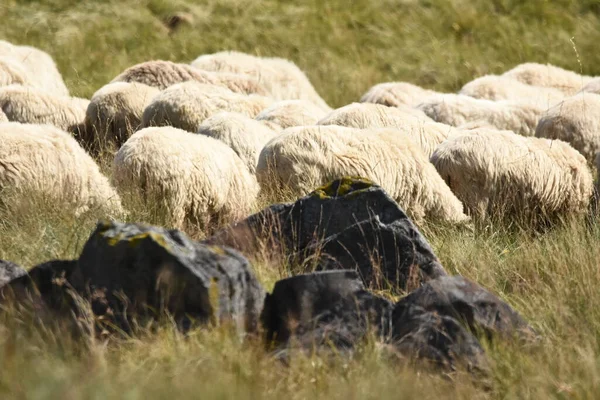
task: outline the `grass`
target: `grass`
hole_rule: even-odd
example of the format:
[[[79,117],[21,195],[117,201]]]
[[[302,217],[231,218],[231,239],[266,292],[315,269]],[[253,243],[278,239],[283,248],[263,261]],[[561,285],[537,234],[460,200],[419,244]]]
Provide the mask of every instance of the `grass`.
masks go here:
[[[463,274],[500,295],[521,312],[544,337],[541,344],[527,349],[512,343],[487,345],[493,368],[490,390],[486,391],[463,376],[445,378],[390,362],[377,344],[367,342],[352,358],[327,361],[316,356],[298,357],[285,369],[252,340],[243,342],[225,329],[197,330],[185,339],[170,326],[107,345],[95,339],[75,340],[59,330],[36,327],[16,318],[0,320],[0,397],[32,399],[45,398],[287,398],[294,399],[415,398],[595,398],[600,386],[600,267],[600,224],[573,223],[536,235],[491,225],[466,232],[437,226],[424,230],[448,272]],[[379,1],[193,0],[4,0],[0,6],[0,39],[36,46],[53,55],[73,95],[88,97],[129,65],[155,58],[189,62],[200,54],[229,49],[292,59],[305,70],[321,96],[334,107],[355,101],[374,83],[403,79],[435,90],[454,91],[478,75],[502,72],[523,61],[547,62],[590,75],[600,75],[600,2],[596,0],[383,0]],[[75,221],[66,211],[33,204],[0,209],[0,257],[29,267],[51,258],[76,258],[99,216],[92,212]],[[257,274],[268,289],[286,273],[281,268],[258,263]],[[161,222],[155,214],[132,202],[130,220]],[[173,31],[163,22],[179,11],[190,15],[192,22]]]

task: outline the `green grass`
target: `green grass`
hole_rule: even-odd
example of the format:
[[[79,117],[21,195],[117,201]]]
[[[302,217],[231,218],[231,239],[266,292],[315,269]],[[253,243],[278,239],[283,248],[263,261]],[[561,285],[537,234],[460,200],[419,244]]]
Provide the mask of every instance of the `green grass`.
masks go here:
[[[352,358],[327,361],[318,357],[297,357],[288,368],[277,363],[254,341],[241,342],[225,329],[198,330],[185,339],[169,326],[128,339],[119,339],[107,345],[96,339],[76,340],[59,330],[38,328],[16,318],[0,321],[0,397],[5,398],[93,398],[271,398],[275,399],[434,398],[595,398],[600,387],[600,226],[575,223],[537,235],[489,226],[470,232],[437,227],[424,230],[448,272],[463,274],[497,293],[520,311],[544,337],[540,344],[528,349],[512,343],[488,346],[493,368],[489,392],[462,376],[444,378],[390,362],[377,344],[367,342]],[[54,57],[73,95],[88,97],[129,65],[156,58],[190,62],[200,54],[229,49],[288,58],[305,70],[319,93],[334,107],[355,101],[374,83],[401,79],[441,91],[455,91],[474,77],[488,73],[499,73],[526,61],[546,62],[592,75],[600,75],[600,1],[557,0],[380,0],[287,1],[283,0],[95,0],[4,0],[0,5],[0,38],[45,49]],[[76,258],[99,216],[92,213],[76,221],[65,211],[32,204],[0,210],[0,259],[8,259],[29,267],[50,258]],[[262,262],[256,265],[257,274],[268,289],[286,273],[282,269]],[[162,21],[177,11],[192,15],[194,23],[171,32]],[[130,220],[161,222],[152,212],[132,202]]]

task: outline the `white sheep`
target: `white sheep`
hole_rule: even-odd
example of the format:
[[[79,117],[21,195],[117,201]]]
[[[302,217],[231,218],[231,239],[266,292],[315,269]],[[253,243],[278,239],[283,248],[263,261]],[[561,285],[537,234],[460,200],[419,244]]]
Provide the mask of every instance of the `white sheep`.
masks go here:
[[[273,127],[273,128],[282,130],[294,126],[299,126],[314,125],[322,118],[326,115],[325,111],[313,103],[303,100],[285,100],[281,101],[277,101],[257,115],[256,120],[261,121]]]
[[[494,101],[482,99],[476,99],[469,96],[457,94],[446,94],[429,100],[419,105],[418,108],[435,121],[456,127],[474,121],[483,121],[501,130],[510,130],[524,136],[533,136],[538,122],[547,108],[528,101]]]
[[[0,123],[5,122],[9,122],[8,118],[0,108]]]
[[[261,111],[270,105],[272,101],[268,98],[256,95],[241,95],[219,86],[202,84],[192,81],[188,81],[171,86],[155,96],[144,111],[142,118],[142,126],[173,126],[193,133],[197,132],[204,120],[217,113],[223,111],[237,112],[252,118],[256,117]]]
[[[567,142],[584,156],[590,163],[593,162],[596,154],[600,149],[600,94],[590,93],[582,93],[568,98],[552,107],[543,115],[538,124],[536,129],[535,136],[544,138],[557,139]]]
[[[528,63],[524,63],[516,66],[503,74],[502,76],[510,78],[529,85],[538,86],[557,89],[563,92],[567,96],[575,94],[593,78],[576,73],[550,64]]]
[[[89,100],[65,96],[57,96],[46,91],[35,88],[18,85],[9,85],[11,86],[0,87],[0,108],[10,121],[35,124],[50,124],[60,129],[72,132],[79,132],[83,126],[87,107],[89,103]]]
[[[400,105],[396,107],[390,107],[378,104],[368,103],[352,103],[333,111],[317,123],[320,125],[336,125],[362,129],[385,128],[393,128],[405,134],[423,150],[426,155],[430,156],[439,144],[455,131],[453,127],[433,121],[421,111],[405,105]]]
[[[523,100],[530,101],[541,106],[550,107],[565,98],[564,93],[558,89],[535,86],[523,83],[505,76],[489,75],[485,75],[474,80],[464,85],[458,93],[480,99],[495,100]]]
[[[460,201],[456,198],[435,170],[424,153],[407,137],[391,129],[376,129],[364,130],[331,125],[333,126],[290,127],[267,143],[260,154],[256,175],[262,190],[267,196],[275,196],[279,193],[298,196],[303,195],[332,180],[345,176],[362,176],[379,184],[418,223],[425,219],[445,221],[455,223],[466,221]]]
[[[51,56],[47,53],[39,49],[32,47],[15,45],[6,41],[0,40],[0,56],[13,59],[19,63],[27,73],[26,79],[32,86],[50,93],[57,96],[68,96],[69,92],[57,67]]]
[[[392,107],[407,106],[414,107],[421,103],[427,99],[441,94],[441,93],[419,87],[419,86],[406,82],[387,82],[378,84],[370,88],[360,99],[360,103],[374,103]]]
[[[194,68],[189,65],[160,60],[154,60],[141,63],[128,68],[110,82],[135,82],[140,83],[163,90],[175,84],[190,81],[194,81],[205,84],[210,84],[227,88],[234,92],[244,94],[254,94],[267,95],[268,93],[264,87],[255,79],[241,74],[208,72]]]
[[[91,148],[98,148],[105,144],[113,143],[118,147],[124,143],[130,135],[139,128],[144,110],[150,102],[160,91],[156,88],[135,82],[115,82],[104,86],[93,95],[87,108],[85,119],[85,136],[82,141]]]
[[[70,134],[50,125],[24,124],[13,122],[0,123],[0,187],[21,198],[26,199],[30,197],[39,198],[64,210],[73,210],[76,215],[89,210],[100,210],[112,216],[118,216],[123,212],[119,197],[109,183],[108,179],[102,175],[98,166]],[[10,202],[20,199],[17,197]]]
[[[216,224],[225,223],[247,216],[254,207],[259,188],[255,177],[249,172],[244,163],[229,146],[218,140],[202,135],[190,133],[173,127],[153,127],[143,129],[133,134],[115,155],[112,176],[115,186],[124,193],[136,192],[140,193],[148,206],[157,208],[158,212],[164,212],[168,224],[177,228],[182,228],[188,224],[197,224],[206,229]]]
[[[19,62],[12,58],[8,57],[0,57],[0,86],[19,85],[24,85],[29,86],[29,81],[26,70]]]
[[[504,219],[512,218],[519,223],[542,222],[585,212],[588,207],[593,188],[593,177],[583,156],[563,141],[521,136],[509,131],[501,131],[482,128],[450,138],[442,143],[431,157],[431,161],[453,192],[463,203],[468,213],[477,219],[492,217]]]
[[[581,92],[590,93],[600,94],[600,78],[595,78],[591,80],[582,88]]]
[[[266,143],[276,135],[275,131],[266,125],[260,122],[238,113],[230,112],[221,112],[205,120],[198,130],[198,133],[207,136],[220,140],[232,148],[235,152],[246,164],[251,173],[255,174],[259,154]]]
[[[259,57],[236,51],[224,51],[200,56],[190,64],[196,68],[209,71],[230,72],[252,76],[265,86],[271,97],[277,100],[291,100],[296,99],[309,101],[326,111],[332,110],[316,91],[303,71],[292,62],[281,58]]]

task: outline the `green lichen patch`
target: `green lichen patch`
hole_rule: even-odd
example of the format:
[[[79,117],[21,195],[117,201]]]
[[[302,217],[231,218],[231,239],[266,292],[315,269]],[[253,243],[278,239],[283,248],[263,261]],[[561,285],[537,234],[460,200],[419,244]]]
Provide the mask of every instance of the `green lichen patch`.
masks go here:
[[[311,195],[319,197],[321,199],[342,197],[353,193],[362,191],[371,187],[375,184],[372,181],[366,178],[357,176],[346,176],[329,183],[316,189]]]

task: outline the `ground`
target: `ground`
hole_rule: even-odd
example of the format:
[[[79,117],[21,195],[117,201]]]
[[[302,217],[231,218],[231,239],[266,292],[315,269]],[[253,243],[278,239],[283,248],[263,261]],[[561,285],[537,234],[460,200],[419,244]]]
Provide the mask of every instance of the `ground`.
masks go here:
[[[487,346],[494,368],[487,391],[464,376],[444,377],[393,364],[376,343],[367,344],[352,358],[329,362],[317,357],[297,358],[285,369],[253,341],[243,343],[223,329],[200,330],[185,339],[170,327],[107,345],[96,339],[76,343],[58,331],[45,332],[8,320],[0,324],[0,391],[2,398],[247,398],[332,399],[365,398],[594,398],[600,387],[600,294],[595,288],[600,279],[600,225],[578,221],[538,234],[492,223],[471,231],[429,225],[423,229],[448,272],[466,275],[507,300],[544,336],[540,345],[524,348],[513,343]],[[39,47],[53,55],[73,95],[88,97],[128,66],[154,58],[188,62],[201,54],[227,49],[288,58],[304,69],[317,90],[332,107],[356,101],[372,84],[399,79],[441,91],[455,91],[474,77],[489,73],[500,73],[523,61],[547,62],[590,75],[600,75],[600,2],[596,0],[381,0],[309,0],[293,2],[282,0],[95,0],[4,0],[0,6],[0,39]],[[100,215],[88,214],[75,221],[68,213],[35,204],[0,210],[0,259],[9,259],[27,267],[49,259],[76,257]],[[267,288],[287,273],[283,269],[257,263],[257,273]],[[132,210],[130,220],[158,221],[140,207]],[[179,25],[173,24],[173,15],[183,16]]]

